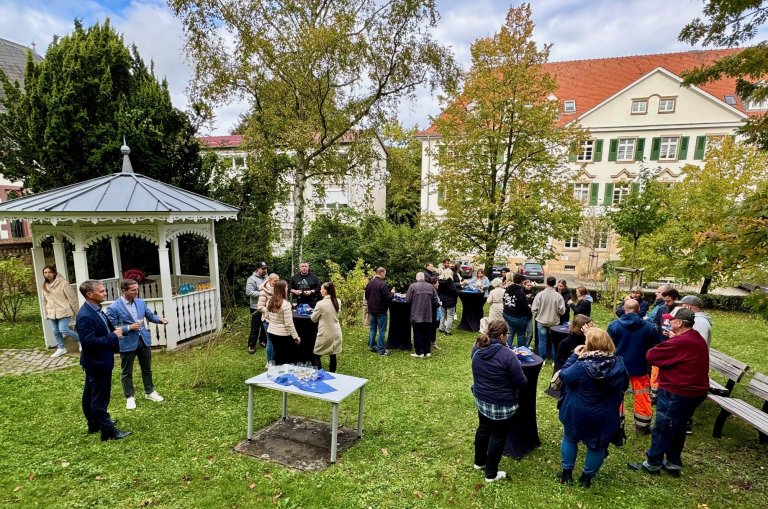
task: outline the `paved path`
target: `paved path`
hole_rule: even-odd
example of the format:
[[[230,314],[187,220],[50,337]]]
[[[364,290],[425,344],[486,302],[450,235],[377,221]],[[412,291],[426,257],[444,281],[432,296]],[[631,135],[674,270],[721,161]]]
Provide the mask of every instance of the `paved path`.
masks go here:
[[[34,349],[0,349],[0,376],[19,375],[66,368],[78,365],[78,359],[76,356],[64,355],[57,358],[51,358],[51,353]]]

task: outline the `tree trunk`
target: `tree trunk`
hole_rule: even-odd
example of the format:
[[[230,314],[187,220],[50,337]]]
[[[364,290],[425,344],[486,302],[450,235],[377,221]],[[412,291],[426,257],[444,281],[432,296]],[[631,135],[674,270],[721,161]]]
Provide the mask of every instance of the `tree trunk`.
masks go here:
[[[708,293],[708,289],[711,283],[712,279],[711,277],[705,277],[704,279],[700,290],[699,293],[703,295]]]
[[[303,256],[303,239],[305,216],[305,200],[304,193],[306,186],[306,169],[303,162],[296,170],[293,191],[294,218],[293,231],[292,262],[292,269],[297,268]]]
[[[638,238],[634,238],[633,241],[633,245],[632,258],[631,267],[635,269],[636,261],[636,257],[638,241]]]

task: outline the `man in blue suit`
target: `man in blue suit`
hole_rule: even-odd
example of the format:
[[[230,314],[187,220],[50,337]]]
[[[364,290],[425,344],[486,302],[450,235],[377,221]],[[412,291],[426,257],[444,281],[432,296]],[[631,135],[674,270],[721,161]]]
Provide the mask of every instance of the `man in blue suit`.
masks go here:
[[[79,290],[86,300],[78,313],[76,322],[82,348],[80,362],[86,375],[82,399],[82,408],[88,424],[88,433],[94,433],[101,430],[101,441],[122,439],[132,434],[117,429],[108,412],[108,407],[111,394],[111,378],[114,365],[114,354],[119,348],[119,339],[122,335],[122,331],[112,325],[101,309],[100,304],[106,299],[107,295],[104,285],[98,280],[87,280],[80,285]]]
[[[111,304],[106,311],[108,317],[122,332],[122,337],[119,343],[121,362],[121,381],[126,400],[126,408],[133,411],[136,407],[132,374],[134,359],[138,357],[145,394],[145,398],[157,402],[161,402],[165,399],[155,391],[152,379],[151,364],[151,336],[144,324],[145,318],[151,322],[165,325],[169,321],[165,318],[160,318],[149,309],[144,301],[138,297],[138,282],[131,279],[126,279],[121,282],[122,296]]]

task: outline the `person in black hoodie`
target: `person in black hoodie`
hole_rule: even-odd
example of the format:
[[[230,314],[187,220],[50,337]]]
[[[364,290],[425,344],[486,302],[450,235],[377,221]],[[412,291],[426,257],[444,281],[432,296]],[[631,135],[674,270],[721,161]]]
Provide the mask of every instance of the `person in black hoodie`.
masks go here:
[[[441,302],[442,314],[439,325],[439,331],[447,335],[451,335],[452,326],[455,318],[458,292],[453,279],[453,271],[450,269],[444,269],[439,280],[438,293],[438,297]]]
[[[560,325],[564,324],[569,321],[570,315],[570,310],[568,306],[568,302],[572,299],[572,294],[571,290],[567,286],[567,280],[562,279],[557,282],[557,290],[561,295],[566,306],[565,313],[561,315],[560,320]]]
[[[576,347],[585,343],[584,330],[590,328],[594,323],[591,318],[585,315],[576,314],[573,318],[569,327],[569,335],[559,343],[554,362],[553,372],[559,371],[571,355]]]
[[[526,331],[528,324],[532,317],[531,309],[521,284],[524,280],[524,276],[520,274],[514,274],[513,279],[513,283],[507,287],[503,299],[503,303],[504,307],[503,316],[509,328],[508,343],[510,347],[514,346],[514,339],[517,335],[517,346],[525,346],[528,342],[526,335]]]
[[[591,316],[591,302],[586,299],[588,292],[584,286],[578,286],[576,289],[577,301],[569,300],[566,303],[569,308],[574,311],[574,316],[580,314],[588,316]]]
[[[512,418],[518,407],[518,390],[526,386],[528,382],[517,356],[507,345],[507,337],[508,327],[504,321],[496,320],[489,323],[487,332],[480,335],[472,349],[471,360],[473,380],[472,390],[478,412],[479,425],[475,437],[474,469],[484,469],[486,482],[492,482],[506,477],[506,473],[498,469],[507,435],[512,422]]]
[[[386,269],[382,267],[376,268],[376,274],[367,285],[365,291],[365,298],[367,303],[370,316],[369,337],[369,350],[383,356],[388,356],[389,354],[385,347],[385,336],[387,325],[387,314],[392,297],[395,292],[395,288],[390,288],[385,281],[386,273]]]

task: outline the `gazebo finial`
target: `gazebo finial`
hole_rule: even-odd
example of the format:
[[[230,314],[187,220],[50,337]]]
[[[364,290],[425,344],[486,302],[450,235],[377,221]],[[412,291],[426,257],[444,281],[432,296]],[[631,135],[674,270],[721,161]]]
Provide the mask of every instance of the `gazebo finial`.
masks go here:
[[[127,146],[126,141],[124,136],[123,138],[123,144],[121,148],[121,152],[123,155],[122,173],[133,173],[133,171],[129,156],[130,152],[130,148]]]

